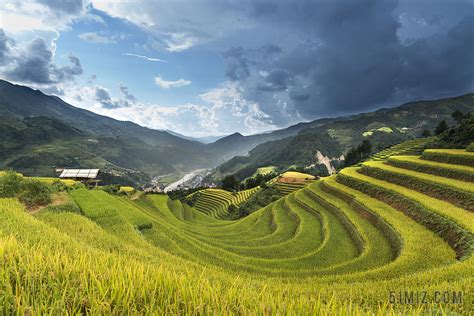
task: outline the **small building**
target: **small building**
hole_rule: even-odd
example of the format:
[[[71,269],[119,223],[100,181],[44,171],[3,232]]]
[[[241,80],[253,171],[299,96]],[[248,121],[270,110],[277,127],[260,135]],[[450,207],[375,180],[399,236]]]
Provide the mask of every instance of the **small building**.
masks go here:
[[[85,183],[90,186],[97,186],[97,184],[100,180],[97,179],[98,176],[100,172],[100,169],[70,169],[64,168],[59,176],[60,179],[70,179],[78,181]]]

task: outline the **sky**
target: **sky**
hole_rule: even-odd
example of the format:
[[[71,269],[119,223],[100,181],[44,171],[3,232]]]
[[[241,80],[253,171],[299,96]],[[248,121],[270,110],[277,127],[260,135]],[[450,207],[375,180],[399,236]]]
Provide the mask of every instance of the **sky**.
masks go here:
[[[474,91],[474,0],[272,0],[154,0],[117,1],[109,0],[3,0],[0,9],[0,78],[39,89],[45,93],[59,96],[70,104],[121,120],[129,120],[150,128],[171,130],[190,136],[223,135],[238,132],[246,135],[285,127],[303,121],[359,113],[421,99],[432,99],[463,94]]]

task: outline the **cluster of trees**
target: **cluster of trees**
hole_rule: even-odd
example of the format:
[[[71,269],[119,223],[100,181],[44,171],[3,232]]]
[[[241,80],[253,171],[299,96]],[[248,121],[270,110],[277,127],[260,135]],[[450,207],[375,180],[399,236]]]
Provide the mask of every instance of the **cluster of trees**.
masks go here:
[[[443,120],[438,123],[438,124],[434,130],[433,133],[429,130],[426,129],[422,131],[421,136],[424,137],[429,137],[433,135],[444,137],[442,135],[451,128],[449,126],[446,121],[447,120]],[[471,113],[464,113],[458,110],[457,110],[453,112],[451,116],[454,120],[456,124],[456,126],[462,126],[467,127],[469,120],[472,120],[473,118]]]
[[[372,149],[372,146],[369,140],[365,139],[361,144],[354,148],[350,149],[345,158],[345,166],[350,166],[360,162],[361,161],[369,157],[371,153]]]
[[[200,187],[192,188],[180,189],[174,190],[167,193],[167,194],[172,200],[176,200],[178,199],[182,201],[189,195],[197,191],[203,190],[207,187]]]
[[[467,148],[474,139],[474,116],[470,113],[463,113],[457,110],[451,115],[456,123],[456,125],[450,128],[444,120],[439,123],[435,130],[435,134],[438,135],[439,139],[436,145],[440,147],[455,148]]]
[[[235,175],[229,175],[223,178],[221,182],[221,188],[225,190],[233,192],[234,191],[238,191],[250,189],[259,186],[264,187],[266,186],[266,182],[276,177],[278,173],[272,172],[265,174],[257,174],[256,176],[247,178],[247,179],[241,182],[237,179]]]

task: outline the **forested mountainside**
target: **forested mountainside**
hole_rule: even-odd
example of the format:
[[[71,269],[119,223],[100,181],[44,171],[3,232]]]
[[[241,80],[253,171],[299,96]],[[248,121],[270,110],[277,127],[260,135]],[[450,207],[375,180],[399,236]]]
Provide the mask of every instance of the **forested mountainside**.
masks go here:
[[[366,139],[371,140],[373,152],[418,135],[425,129],[432,130],[441,120],[452,121],[450,115],[453,111],[472,112],[474,108],[474,94],[440,100],[411,102],[398,107],[348,117],[321,119],[306,123],[302,123],[269,133],[246,136],[236,133],[222,138],[210,144],[205,144],[173,135],[167,132],[146,128],[133,123],[120,121],[75,107],[54,96],[48,96],[39,91],[0,80],[0,129],[5,131],[2,136],[0,168],[12,168],[30,175],[51,176],[55,167],[100,167],[111,172],[110,176],[126,183],[146,183],[151,176],[177,172],[184,172],[200,168],[211,168],[223,162],[210,177],[216,179],[226,174],[235,173],[243,177],[253,174],[258,167],[272,165],[282,169],[292,166],[317,166],[322,158],[332,162],[337,168],[340,156]]]
[[[274,136],[265,135],[245,137],[246,141],[233,142],[231,136],[207,145],[191,139],[186,139],[173,133],[146,128],[131,122],[117,120],[75,107],[54,96],[48,96],[37,90],[0,80],[0,129],[5,131],[0,145],[2,149],[0,168],[13,168],[26,174],[48,176],[53,175],[53,167],[61,166],[74,167],[101,167],[112,172],[114,178],[126,183],[132,182],[137,184],[149,181],[150,176],[212,167],[236,155],[245,154],[252,148],[265,140],[285,137],[295,132],[276,131]]]
[[[307,127],[301,130],[294,136],[258,145],[246,156],[235,157],[217,167],[210,179],[216,179],[228,174],[236,174],[240,179],[250,176],[260,167],[271,165],[283,169],[293,166],[306,167],[321,164],[321,157],[330,159],[336,167],[340,164],[339,157],[366,140],[370,140],[372,152],[376,152],[402,141],[418,137],[425,131],[432,133],[439,122],[445,120],[448,125],[453,125],[454,121],[451,115],[454,111],[458,110],[464,113],[474,112],[474,93],[461,96],[436,100],[410,102],[394,108],[385,108],[372,112],[346,117],[332,119],[318,120],[306,124]],[[318,159],[318,150],[321,154]]]

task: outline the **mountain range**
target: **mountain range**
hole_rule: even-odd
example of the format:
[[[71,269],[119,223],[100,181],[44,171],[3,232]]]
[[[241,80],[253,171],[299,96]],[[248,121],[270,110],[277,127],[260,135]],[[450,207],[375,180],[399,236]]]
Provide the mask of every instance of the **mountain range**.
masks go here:
[[[0,169],[12,168],[28,175],[52,176],[56,167],[103,168],[108,181],[133,184],[145,184],[154,176],[178,172],[185,172],[200,168],[217,168],[213,174],[215,178],[224,174],[239,172],[243,176],[254,172],[259,166],[272,165],[283,168],[293,165],[310,165],[318,162],[315,158],[317,151],[328,157],[338,157],[367,137],[375,141],[379,147],[419,135],[423,129],[432,129],[442,119],[450,120],[450,114],[456,109],[473,112],[474,104],[473,94],[443,100],[412,102],[396,108],[378,110],[374,112],[347,117],[317,120],[266,133],[247,136],[236,133],[218,139],[214,138],[198,139],[184,136],[174,132],[150,129],[131,122],[117,120],[75,107],[56,96],[50,96],[31,88],[0,80]],[[385,127],[391,129],[391,133],[379,131]]]

